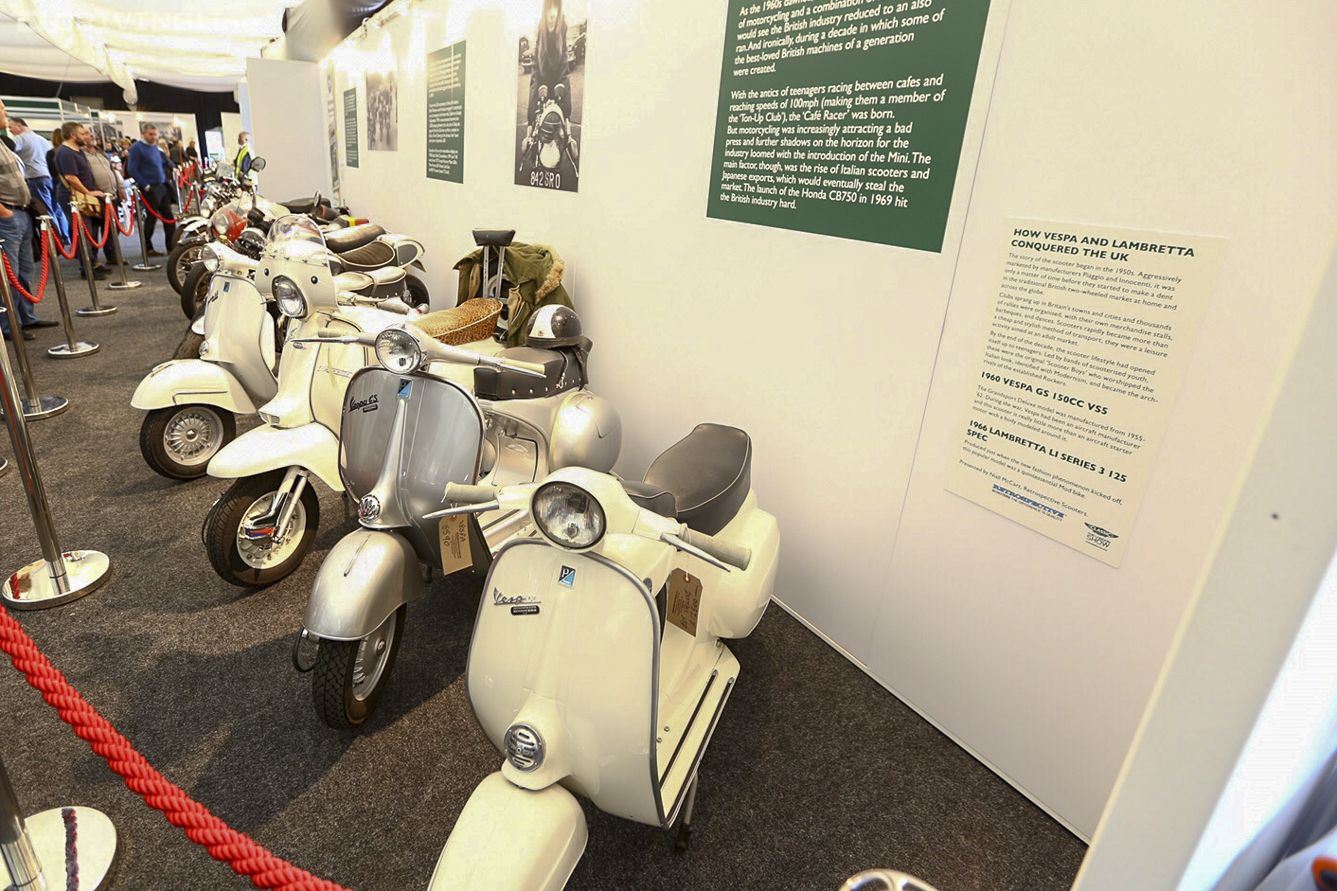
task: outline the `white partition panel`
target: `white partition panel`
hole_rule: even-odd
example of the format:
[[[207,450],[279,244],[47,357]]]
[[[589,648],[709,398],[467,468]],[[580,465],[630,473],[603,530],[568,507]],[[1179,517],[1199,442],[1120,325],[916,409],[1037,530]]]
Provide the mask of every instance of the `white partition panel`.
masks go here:
[[[254,154],[265,158],[267,165],[260,180],[265,197],[279,201],[310,196],[318,190],[330,197],[329,155],[325,140],[327,129],[319,66],[313,63],[271,59],[252,58],[247,60],[247,89]],[[227,149],[229,161],[236,156],[238,148],[235,133]]]

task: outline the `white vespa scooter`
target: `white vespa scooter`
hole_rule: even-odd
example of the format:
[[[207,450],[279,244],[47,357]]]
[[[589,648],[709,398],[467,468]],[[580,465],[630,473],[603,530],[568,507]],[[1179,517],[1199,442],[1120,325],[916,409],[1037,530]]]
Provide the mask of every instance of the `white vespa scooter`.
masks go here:
[[[337,470],[338,441],[336,433],[344,392],[353,373],[374,360],[368,349],[358,345],[300,343],[322,327],[348,334],[372,333],[417,313],[400,302],[343,291],[343,282],[364,283],[362,275],[335,277],[319,226],[308,218],[290,214],[274,224],[255,282],[260,292],[271,291],[282,314],[288,318],[287,339],[280,359],[276,395],[258,410],[264,424],[239,437],[216,453],[208,465],[209,476],[237,480],[209,510],[201,533],[212,567],[226,581],[243,587],[273,584],[297,568],[314,540],[319,523],[319,502],[310,481],[313,476],[340,493],[343,489]]]
[[[589,830],[574,793],[587,796],[600,810],[666,829],[681,815],[679,845],[686,845],[700,761],[738,675],[739,664],[722,639],[751,634],[769,602],[777,568],[779,533],[775,518],[759,509],[750,487],[750,440],[741,429],[703,424],[655,460],[641,485],[580,468],[560,468],[541,483],[509,487],[447,485],[446,500],[467,506],[442,511],[528,510],[541,537],[514,539],[500,550],[488,574],[473,634],[467,671],[469,700],[484,731],[507,760],[472,793],[441,854],[428,890],[503,889],[538,891],[563,888],[585,848]]]
[[[419,561],[446,574],[486,561],[505,541],[533,532],[526,510],[497,510],[473,516],[423,519],[441,506],[442,489],[449,482],[472,484],[481,474],[488,485],[505,486],[543,479],[550,470],[570,464],[610,471],[621,450],[621,423],[613,404],[586,389],[585,357],[591,346],[573,309],[547,305],[536,314],[525,347],[505,349],[493,357],[442,343],[422,331],[426,321],[385,328],[377,337],[341,337],[342,343],[373,343],[381,366],[359,370],[347,387],[341,432],[340,470],[348,492],[357,501],[361,529],[347,534],[329,553],[318,574],[304,615],[302,637],[319,641],[313,666],[313,702],[318,716],[333,728],[357,727],[374,711],[385,689],[403,635],[406,607],[425,593]],[[472,300],[453,313],[478,303],[492,307],[493,324],[502,306],[497,300]],[[460,380],[455,370],[463,364],[472,379]],[[475,329],[471,337],[489,336]],[[443,313],[429,317],[439,324]]]

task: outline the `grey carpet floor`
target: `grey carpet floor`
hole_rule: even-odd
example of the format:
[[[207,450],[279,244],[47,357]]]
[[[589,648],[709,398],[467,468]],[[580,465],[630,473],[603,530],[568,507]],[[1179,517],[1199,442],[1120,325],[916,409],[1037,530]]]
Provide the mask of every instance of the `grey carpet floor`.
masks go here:
[[[215,577],[198,538],[203,514],[226,486],[210,478],[183,485],[155,475],[143,462],[137,445],[141,414],[128,406],[135,385],[153,365],[169,356],[185,326],[162,270],[138,274],[147,286],[132,292],[100,292],[120,312],[100,319],[75,319],[79,337],[102,343],[100,354],[55,362],[44,351],[62,340],[60,329],[44,329],[27,346],[41,392],[71,398],[70,412],[30,425],[62,547],[100,549],[113,559],[112,579],[94,595],[57,609],[13,614],[60,670],[160,771],[229,823],[295,864],[359,891],[424,889],[442,845],[471,790],[502,761],[471,717],[463,679],[469,634],[479,598],[478,581],[438,579],[410,610],[395,674],[378,713],[356,735],[330,731],[313,715],[309,678],[292,671],[289,648],[322,557],[350,527],[340,497],[321,491],[322,531],[313,551],[296,574],[264,591],[234,588]],[[702,766],[691,851],[674,854],[671,834],[596,812],[586,801],[590,844],[569,885],[572,889],[834,889],[860,869],[879,866],[908,871],[946,891],[1069,889],[1086,848],[1082,843],[781,610],[772,606],[754,635],[733,646],[744,670]],[[0,748],[26,813],[72,804],[97,807],[114,819],[123,845],[114,889],[222,889],[251,887],[145,806],[4,661],[0,672]],[[0,573],[10,573],[41,555],[16,473],[0,478]],[[87,306],[87,294],[72,265],[65,264],[72,305]],[[40,313],[58,319],[53,296]],[[12,456],[8,436],[0,436],[0,454]]]

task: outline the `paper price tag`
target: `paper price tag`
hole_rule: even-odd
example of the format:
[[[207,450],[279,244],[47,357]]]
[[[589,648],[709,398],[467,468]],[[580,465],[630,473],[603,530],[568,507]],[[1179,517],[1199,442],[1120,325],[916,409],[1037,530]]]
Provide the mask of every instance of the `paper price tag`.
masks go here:
[[[443,574],[448,575],[471,566],[473,561],[469,541],[467,515],[441,517],[439,524],[439,536]]]
[[[674,570],[669,579],[666,615],[669,622],[696,637],[699,609],[702,592],[702,584],[700,580],[689,575],[681,570]]]

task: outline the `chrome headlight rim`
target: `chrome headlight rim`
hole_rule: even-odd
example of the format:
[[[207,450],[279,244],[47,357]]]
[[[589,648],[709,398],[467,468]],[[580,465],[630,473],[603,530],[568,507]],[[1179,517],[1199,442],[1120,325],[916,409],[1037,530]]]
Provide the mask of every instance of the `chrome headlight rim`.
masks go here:
[[[224,209],[219,209],[212,214],[210,218],[210,226],[217,235],[221,236],[225,236],[229,230],[230,226],[230,222]]]
[[[545,483],[535,490],[531,503],[531,517],[540,534],[551,543],[566,550],[582,551],[596,547],[607,533],[607,515],[601,503],[591,492],[576,484],[560,480]],[[558,498],[574,498],[586,498],[586,506],[574,508],[579,514],[585,514],[589,522],[575,534],[563,534],[551,525],[551,519],[545,517],[545,501]]]
[[[380,332],[376,337],[374,349],[377,361],[388,371],[398,374],[408,374],[416,371],[424,365],[425,355],[420,345],[411,333],[399,328],[389,328]],[[396,359],[396,351],[400,358]]]
[[[273,279],[271,287],[280,313],[290,318],[303,318],[307,313],[307,306],[306,301],[300,289],[294,281],[286,276],[280,275]]]

